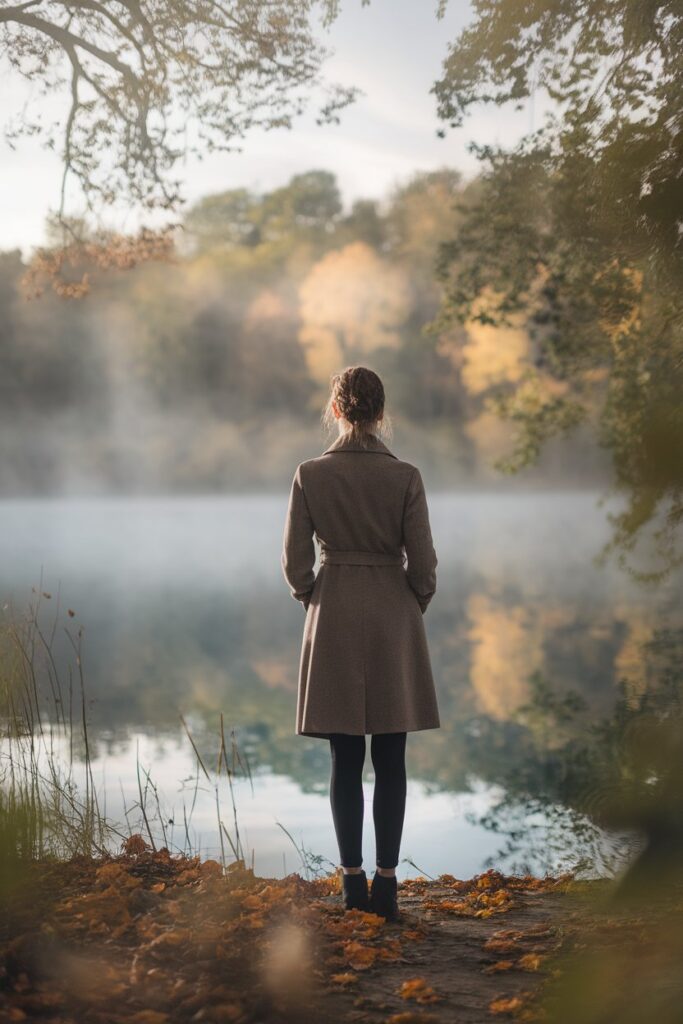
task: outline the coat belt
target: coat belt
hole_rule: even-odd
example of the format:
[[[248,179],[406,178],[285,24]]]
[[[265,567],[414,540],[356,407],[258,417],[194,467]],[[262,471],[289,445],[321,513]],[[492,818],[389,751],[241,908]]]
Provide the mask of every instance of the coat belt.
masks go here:
[[[346,550],[323,548],[320,554],[320,564],[328,563],[333,564],[380,565],[403,565],[405,561],[404,553],[395,554],[383,552],[352,550]]]

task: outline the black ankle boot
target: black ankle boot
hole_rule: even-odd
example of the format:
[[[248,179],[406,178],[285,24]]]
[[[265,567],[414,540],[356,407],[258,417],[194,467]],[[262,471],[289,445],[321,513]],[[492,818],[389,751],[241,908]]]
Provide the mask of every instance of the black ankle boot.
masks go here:
[[[372,880],[370,895],[370,911],[390,921],[396,920],[399,916],[397,896],[397,880],[395,876],[390,877],[375,873]]]
[[[369,911],[369,901],[367,879],[365,872],[361,871],[360,873],[343,875],[343,886],[344,906],[346,910],[357,909],[365,911]]]

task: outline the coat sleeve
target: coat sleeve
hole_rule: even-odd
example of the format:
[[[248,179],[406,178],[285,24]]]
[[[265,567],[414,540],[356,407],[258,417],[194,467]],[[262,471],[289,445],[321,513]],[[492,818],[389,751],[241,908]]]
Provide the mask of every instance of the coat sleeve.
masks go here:
[[[315,580],[313,568],[315,562],[314,527],[307,505],[301,478],[301,464],[295,472],[291,487],[283,539],[283,548],[281,558],[281,566],[292,597],[302,602],[307,610]]]
[[[406,570],[408,581],[416,596],[423,615],[436,589],[436,569],[438,562],[432,539],[427,502],[420,470],[416,467],[409,481],[405,501],[403,517],[403,540],[408,562]]]

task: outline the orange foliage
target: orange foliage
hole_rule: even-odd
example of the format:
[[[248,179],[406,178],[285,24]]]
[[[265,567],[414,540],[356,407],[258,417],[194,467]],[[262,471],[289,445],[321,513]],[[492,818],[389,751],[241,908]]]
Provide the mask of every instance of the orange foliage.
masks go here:
[[[512,1014],[522,1008],[523,1004],[523,1000],[517,996],[510,998],[500,998],[492,1001],[489,1005],[490,1012],[494,1014]]]
[[[501,960],[484,968],[484,973],[496,973],[509,970],[514,966],[514,962],[510,960]]]
[[[543,957],[534,953],[529,953],[522,956],[517,962],[519,967],[525,970],[534,972],[539,970],[539,968],[543,960]]]
[[[158,231],[144,228],[135,236],[111,234],[100,240],[77,239],[65,245],[50,249],[38,249],[30,262],[21,282],[23,291],[28,298],[41,297],[48,282],[56,294],[65,299],[79,299],[88,294],[91,288],[90,271],[128,270],[148,261],[170,262],[174,249],[173,226]]]
[[[349,972],[345,972],[332,975],[330,980],[334,983],[344,986],[348,986],[354,984],[358,981],[358,975]]]
[[[406,1000],[414,1000],[420,1003],[430,1003],[437,1002],[440,998],[422,977],[416,977],[403,982],[399,990],[399,995]]]
[[[396,930],[387,927],[383,917],[360,911],[346,911],[322,898],[338,891],[337,877],[309,883],[296,874],[283,879],[259,879],[241,863],[224,870],[219,862],[171,856],[167,850],[151,851],[141,836],[130,838],[121,855],[96,861],[85,858],[59,869],[68,880],[60,884],[58,898],[51,892],[49,928],[63,952],[65,968],[47,986],[30,977],[30,957],[22,967],[21,950],[42,935],[43,918],[36,914],[34,933],[12,939],[11,970],[0,998],[0,1019],[27,1020],[55,1009],[61,1019],[85,1019],[85,1008],[105,1005],[115,999],[126,1024],[165,1024],[166,1019],[193,1019],[201,1010],[205,1019],[229,1023],[249,1018],[266,990],[277,1004],[292,978],[290,964],[305,965],[294,977],[297,991],[321,982],[329,992],[372,985],[370,978],[408,957],[410,944],[430,938],[430,928],[418,920]],[[509,910],[516,892],[552,890],[558,880],[511,877],[492,870],[467,881],[444,875],[435,883],[415,879],[402,885],[420,905],[414,912],[456,913],[475,918]],[[489,953],[514,952],[514,956],[484,969],[491,974],[513,969],[537,971],[543,961],[536,944],[552,933],[545,922],[527,930],[503,929],[492,934],[484,948]],[[402,999],[425,1005],[445,999],[420,976],[406,979],[397,991]],[[390,1016],[394,1024],[425,1023],[434,1018],[418,1011]],[[521,1001],[498,999],[491,1004],[493,1013],[511,1013]],[[309,966],[294,941],[297,936],[316,953],[315,966]],[[272,967],[279,948],[281,956],[277,970]]]
[[[364,945],[357,941],[351,940],[343,944],[343,949],[344,955],[352,967],[357,970],[364,970],[372,966],[377,958],[378,952],[376,948]]]

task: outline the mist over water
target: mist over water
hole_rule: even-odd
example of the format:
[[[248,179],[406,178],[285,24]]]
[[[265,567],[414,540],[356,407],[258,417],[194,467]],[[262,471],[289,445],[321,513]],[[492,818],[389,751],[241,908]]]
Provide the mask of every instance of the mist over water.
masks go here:
[[[109,811],[120,819],[135,800],[137,757],[160,788],[168,818],[177,822],[196,760],[178,718],[182,712],[209,763],[215,760],[218,714],[223,711],[227,727],[234,727],[254,773],[253,789],[243,780],[238,787],[238,813],[259,871],[277,874],[296,869],[296,852],[276,822],[286,826],[309,850],[336,861],[327,795],[329,756],[325,741],[294,736],[296,682],[303,614],[286,589],[279,562],[287,496],[285,489],[280,494],[159,498],[17,499],[0,502],[1,601],[21,611],[42,577],[42,614],[49,623],[57,603],[75,612],[69,628],[82,626],[89,727],[96,754],[93,772]],[[566,491],[522,494],[433,493],[429,502],[438,563],[438,592],[425,618],[442,716],[442,729],[409,736],[408,752],[411,787],[403,853],[430,874],[448,871],[466,876],[482,868],[501,843],[476,822],[506,787],[499,744],[514,746],[515,713],[532,695],[532,676],[541,675],[557,695],[578,692],[597,716],[610,711],[621,678],[638,690],[637,652],[657,624],[675,623],[682,587],[678,576],[653,591],[638,586],[612,564],[599,568],[591,563],[610,533],[595,493]],[[201,790],[192,825],[195,842],[216,856],[214,794]],[[57,661],[66,666],[70,653],[60,628],[56,640]],[[373,860],[370,812],[366,827],[366,859]],[[531,862],[538,871],[553,867],[552,860]],[[371,797],[372,779],[368,757],[367,800]]]
[[[371,366],[384,381],[391,452],[422,469],[438,557],[438,591],[426,618],[443,728],[408,739],[411,796],[404,853],[426,871],[470,874],[499,853],[500,839],[479,820],[503,798],[525,828],[528,799],[541,801],[550,817],[562,802],[547,781],[565,777],[552,758],[558,713],[568,751],[573,740],[566,714],[608,715],[624,686],[628,699],[644,692],[642,646],[671,621],[682,584],[673,574],[655,590],[638,587],[612,561],[598,570],[592,560],[610,538],[610,525],[596,498],[613,477],[609,457],[586,426],[546,442],[537,464],[512,477],[500,474],[494,463],[515,450],[515,424],[498,418],[488,405],[498,389],[518,386],[535,359],[536,342],[522,320],[498,327],[475,320],[425,335],[444,298],[433,272],[439,243],[454,237],[460,220],[454,202],[469,195],[459,169],[414,173],[379,201],[367,199],[345,210],[335,173],[315,168],[263,193],[246,188],[205,196],[185,212],[175,259],[103,273],[88,264],[71,270],[92,273],[90,292],[66,302],[48,277],[41,297],[28,302],[22,284],[27,265],[18,251],[0,253],[0,601],[18,614],[42,592],[40,617],[54,637],[56,662],[67,681],[74,654],[62,626],[81,631],[89,729],[103,804],[120,817],[138,801],[136,759],[142,757],[174,822],[195,758],[179,719],[183,714],[208,764],[215,765],[221,712],[254,767],[254,793],[241,786],[239,811],[261,871],[291,869],[292,848],[274,818],[316,853],[335,860],[328,801],[329,755],[325,742],[295,736],[294,721],[303,614],[281,577],[280,556],[288,491],[297,462],[319,455],[332,440],[320,426],[332,374],[353,363]],[[213,794],[198,791],[192,828],[197,845],[215,849]],[[536,872],[559,866],[549,845],[520,854]],[[574,840],[567,836],[556,848],[572,856]]]

